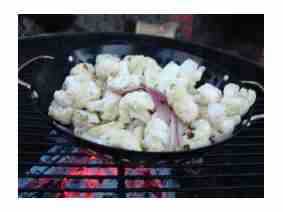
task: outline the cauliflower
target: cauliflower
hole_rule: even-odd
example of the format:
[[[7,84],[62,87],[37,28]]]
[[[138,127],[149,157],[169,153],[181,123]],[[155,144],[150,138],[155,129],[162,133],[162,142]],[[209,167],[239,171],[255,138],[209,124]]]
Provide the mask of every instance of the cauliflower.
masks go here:
[[[225,112],[227,116],[239,115],[243,116],[249,109],[254,103],[256,99],[256,95],[255,91],[251,89],[241,88],[237,85],[232,83],[225,85],[224,92],[224,96],[221,102],[225,107]]]
[[[70,92],[62,90],[58,90],[60,91],[55,91],[54,94],[54,102],[60,106],[63,107],[71,107],[73,104],[74,99]]]
[[[125,61],[121,61],[120,64],[120,70],[118,74],[114,77],[109,77],[107,83],[108,88],[109,88],[114,91],[118,92],[122,92],[121,93],[125,91],[135,89],[140,87],[143,80],[141,75],[130,74],[128,69],[127,64]]]
[[[112,76],[114,76],[119,73],[120,65],[120,58],[119,58],[116,56],[109,54],[101,54],[96,57],[96,66],[95,64],[96,75],[97,77],[102,79],[105,80],[109,77]]]
[[[121,96],[112,92],[108,90],[109,91],[106,91],[105,95],[102,99],[88,102],[87,107],[88,110],[92,112],[94,111],[101,112],[101,119],[107,121],[112,121],[116,119],[118,117],[119,113],[119,102],[121,98]]]
[[[194,101],[193,97],[187,93],[185,88],[182,86],[176,86],[169,91],[167,95],[167,99],[168,103],[172,106],[178,118],[183,121],[183,122],[188,124],[197,118],[199,114],[199,108],[197,104]]]
[[[143,148],[147,151],[159,152],[167,150],[170,143],[169,127],[165,122],[158,118],[153,117],[147,124],[144,133],[144,139],[142,144]]]
[[[67,125],[71,123],[72,116],[73,112],[73,109],[70,107],[63,107],[58,104],[53,100],[49,108],[48,115],[50,116],[61,123],[65,125]]]
[[[75,110],[73,113],[72,120],[73,126],[76,128],[85,128],[83,127],[89,128],[96,124],[100,123],[100,121],[96,113],[91,113],[87,111],[81,110]]]
[[[187,135],[184,135],[183,138],[181,145],[184,147],[188,145],[190,149],[195,149],[210,145],[210,138],[212,131],[212,129],[208,121],[204,119],[199,119],[195,121],[193,121],[191,127],[193,128],[192,132],[193,136],[192,138],[188,138]]]
[[[121,122],[115,121],[111,122],[107,122],[109,123],[99,125],[92,127],[86,131],[81,134],[79,134],[80,136],[89,140],[96,139],[103,135],[104,134],[109,133],[107,132],[111,129],[117,128],[118,129],[122,129],[124,126]]]
[[[198,81],[200,81],[201,78],[205,70],[205,67],[203,66],[199,66],[199,64],[195,62],[195,61],[191,59],[188,59],[182,63],[179,68],[179,73],[177,77],[177,84],[182,84],[187,88],[190,93],[194,93],[195,91],[195,86]]]
[[[95,72],[95,69],[93,65],[88,63],[80,63],[76,65],[70,70],[70,75],[82,75],[87,78],[90,79],[94,76]]]
[[[256,99],[256,92],[250,89],[242,88],[232,83],[225,86],[223,92],[216,87],[208,83],[196,88],[197,82],[201,80],[205,68],[192,59],[187,59],[179,66],[173,61],[169,63],[162,69],[153,58],[140,55],[130,55],[121,60],[116,56],[108,54],[101,54],[96,57],[96,64],[82,63],[75,65],[70,71],[63,84],[62,89],[55,91],[48,113],[51,117],[63,124],[68,125],[72,123],[74,134],[80,137],[99,144],[138,151],[154,151],[154,152],[183,150],[186,145],[193,149],[210,145],[210,138],[217,142],[226,139],[232,135],[235,127],[241,122],[241,116],[247,112]],[[192,132],[187,135],[188,127],[192,128]]]
[[[217,142],[223,141],[224,140],[232,136],[235,126],[239,124],[241,120],[241,117],[239,116],[233,116],[231,117],[225,117],[222,121],[218,122],[213,125],[214,130],[212,134],[212,139]]]
[[[122,129],[111,129],[100,137],[101,141],[104,145],[121,148],[131,150],[138,151],[142,151],[140,140],[132,133],[130,131]]]
[[[87,80],[83,80],[78,77],[81,75],[76,75],[72,76],[68,76],[65,81],[63,87],[69,94],[73,96],[74,100],[74,107],[78,109],[86,107],[87,103],[92,100],[98,99],[100,97],[101,93],[101,89],[96,85],[95,81]]]
[[[198,93],[195,97],[195,99],[199,104],[203,105],[207,105],[207,104],[219,102],[221,100],[222,94],[221,90],[220,90],[216,87],[208,83],[206,83],[197,89]]]
[[[148,87],[157,89],[155,88],[157,88],[160,75],[161,68],[147,68],[146,70],[145,68],[144,75],[144,84]]]
[[[129,123],[131,119],[135,118],[145,123],[149,121],[151,117],[150,111],[153,111],[154,107],[154,103],[150,95],[147,93],[143,91],[137,91],[126,94],[120,101],[119,106],[119,108],[120,120],[124,123]]]
[[[239,115],[228,116],[225,112],[225,107],[223,104],[219,103],[214,103],[209,105],[208,106],[208,119],[211,124],[212,124],[213,130],[213,140],[217,141],[221,141],[231,136],[233,132],[235,127],[239,124],[241,120],[241,116]]]
[[[145,123],[139,120],[135,119],[131,122],[131,123],[125,126],[125,130],[126,129],[133,133],[137,138],[140,142],[140,143],[142,142],[144,137]]]
[[[127,61],[129,72],[132,74],[143,75],[144,71],[147,69],[157,69],[155,70],[161,69],[160,67],[154,59],[150,57],[146,57],[142,55],[129,55],[124,58],[125,61]]]
[[[217,103],[213,103],[208,105],[207,114],[207,119],[213,124],[211,125],[216,125],[224,120],[225,116],[225,108],[223,104]]]
[[[170,62],[170,63],[166,65],[160,73],[157,88],[160,92],[166,95],[166,93],[170,90],[172,86],[176,85],[177,77],[177,76],[179,72],[179,67],[176,63],[172,62]]]

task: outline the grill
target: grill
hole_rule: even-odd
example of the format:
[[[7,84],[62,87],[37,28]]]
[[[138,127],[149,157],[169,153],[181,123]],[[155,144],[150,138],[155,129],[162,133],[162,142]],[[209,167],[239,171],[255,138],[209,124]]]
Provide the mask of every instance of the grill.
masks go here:
[[[178,164],[172,163],[160,165],[147,164],[142,167],[138,164],[125,164],[118,160],[110,161],[97,154],[92,153],[73,144],[63,136],[51,129],[33,108],[29,100],[27,91],[19,86],[19,103],[18,107],[19,127],[19,156],[18,166],[19,177],[18,197],[135,197],[139,196],[146,197],[263,197],[264,193],[264,123],[261,119],[222,147],[206,155],[202,158],[198,158]],[[256,113],[264,113],[264,99],[261,95],[256,102]],[[23,77],[28,81],[32,76],[28,73]]]

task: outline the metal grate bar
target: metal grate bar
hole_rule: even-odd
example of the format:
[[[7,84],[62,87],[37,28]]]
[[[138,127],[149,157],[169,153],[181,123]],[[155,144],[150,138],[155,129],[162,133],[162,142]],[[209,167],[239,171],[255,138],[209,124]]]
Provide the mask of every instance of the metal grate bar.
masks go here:
[[[159,175],[153,176],[154,175],[149,176],[145,176],[137,175],[138,176],[127,175],[123,176],[109,175],[102,176],[98,175],[74,175],[54,174],[27,174],[26,173],[25,178],[60,178],[79,179],[97,179],[101,180],[106,179],[118,179],[118,178],[126,180],[142,180],[163,179],[161,180],[170,179],[190,179],[209,178],[213,178],[217,177],[218,178],[233,177],[237,178],[242,177],[246,178],[247,177],[262,177],[264,173],[247,173],[245,174],[224,174],[206,175],[186,176],[163,175]]]
[[[203,191],[207,191],[214,190],[212,191],[222,190],[220,191],[227,190],[244,190],[259,189],[263,189],[263,186],[259,185],[252,185],[248,186],[224,186],[208,187],[188,188],[149,188],[145,189],[141,188],[126,188],[122,191],[126,193],[133,192],[183,192],[192,192]],[[35,188],[25,188],[21,189],[20,187],[19,192],[47,192],[52,193],[73,192],[117,192],[117,189],[113,189],[109,188],[110,189],[102,188],[98,188],[94,189],[88,188],[70,188],[58,189],[48,188],[44,189],[40,188],[33,189]]]
[[[96,167],[100,168],[111,167],[117,167],[118,163],[112,164],[96,164],[70,163],[53,163],[33,162],[20,162],[21,167],[22,166],[33,166],[60,167],[91,167],[95,168]],[[245,166],[262,166],[265,164],[260,162],[256,163],[227,163],[223,162],[225,163],[214,163],[208,164],[210,163],[198,164],[194,164],[193,167],[200,167],[204,168],[209,167],[222,167],[226,166],[229,167],[234,166],[238,167]],[[154,165],[146,165],[143,167],[148,168],[181,168],[179,169],[186,168],[191,168],[187,165],[183,165],[179,164],[173,165],[160,165],[156,164]],[[127,168],[136,168],[141,165],[139,164],[127,164]]]

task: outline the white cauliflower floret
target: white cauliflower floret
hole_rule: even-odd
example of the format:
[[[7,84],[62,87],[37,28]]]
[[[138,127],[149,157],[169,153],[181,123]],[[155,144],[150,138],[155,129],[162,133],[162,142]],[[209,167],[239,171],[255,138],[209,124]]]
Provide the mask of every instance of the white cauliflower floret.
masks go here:
[[[150,57],[146,57],[142,55],[129,55],[124,58],[125,61],[127,62],[129,71],[132,74],[143,75],[145,70],[147,69],[154,70],[162,69],[160,67],[154,59]]]
[[[74,98],[70,92],[62,90],[59,90],[54,92],[54,100],[56,103],[57,104],[62,107],[71,107],[73,104]]]
[[[250,89],[242,88],[240,89],[238,85],[231,83],[227,85],[226,85],[224,89],[224,96],[221,102],[225,107],[225,112],[227,116],[241,115],[242,116],[245,114],[254,103],[256,99],[256,94],[254,90]]]
[[[160,92],[166,95],[166,93],[170,90],[172,86],[176,85],[177,80],[177,76],[179,72],[179,67],[176,63],[172,62],[171,62],[167,64],[160,73],[159,75],[159,79],[158,83],[157,88]]]
[[[139,140],[134,134],[127,130],[121,129],[111,129],[105,134],[104,134],[100,137],[101,141],[104,145],[121,148],[131,150],[137,151],[141,151],[141,144]]]
[[[223,121],[225,117],[225,108],[223,104],[217,103],[211,103],[213,104],[209,104],[208,107],[207,111],[208,117],[207,117],[211,124],[216,125],[221,122],[223,122]]]
[[[153,117],[147,124],[144,133],[144,139],[142,144],[143,148],[147,151],[155,152],[159,152],[168,150],[170,143],[169,127],[164,121],[158,118]]]
[[[73,113],[73,109],[70,107],[63,107],[59,105],[54,101],[52,101],[51,105],[49,107],[48,115],[50,116],[61,123],[65,125],[69,125],[71,122],[72,117]]]
[[[188,124],[197,118],[199,114],[199,108],[197,104],[194,101],[193,97],[187,93],[185,88],[182,86],[176,86],[169,91],[167,95],[167,99],[168,103],[172,106],[174,111],[179,119]]]
[[[212,140],[219,142],[231,137],[233,133],[235,126],[239,124],[241,120],[241,117],[239,116],[234,116],[230,117],[226,117],[220,122],[215,123],[213,126],[214,129],[212,135]]]
[[[241,116],[240,115],[226,116],[225,110],[225,106],[222,104],[218,103],[215,103],[208,105],[208,119],[212,125],[213,127],[213,140],[217,141],[221,141],[231,136],[233,132],[235,127],[239,124],[241,120]]]
[[[121,98],[121,96],[112,92],[108,90],[107,90],[104,97],[102,99],[88,102],[87,107],[88,110],[92,112],[94,111],[101,112],[101,118],[102,120],[111,121],[115,120],[118,117],[119,113],[119,102]]]
[[[72,120],[73,126],[76,128],[89,128],[99,123],[100,123],[100,121],[96,113],[91,113],[87,111],[81,110],[75,110],[73,113]]]
[[[144,138],[144,134],[145,128],[144,126],[138,126],[133,129],[133,133],[136,137],[140,144],[141,143],[142,143]]]
[[[95,71],[95,69],[93,65],[88,63],[80,63],[76,65],[70,70],[70,75],[84,75],[86,78],[91,79],[93,75],[94,77]]]
[[[184,135],[183,138],[181,146],[186,146],[188,145],[190,149],[195,149],[211,145],[210,138],[212,131],[212,129],[208,121],[204,119],[200,119],[195,121],[194,121],[191,126],[193,128],[192,133],[193,137],[192,138],[188,138],[187,135]]]
[[[79,109],[82,108],[86,107],[86,106],[89,101],[99,99],[99,98],[101,94],[101,89],[96,85],[95,81],[87,80],[82,80],[77,77],[81,75],[76,75],[72,76],[68,76],[65,81],[64,84],[63,88],[74,97],[74,107]]]
[[[143,141],[144,137],[145,123],[139,120],[135,119],[129,123],[131,124],[126,125],[125,129],[129,130],[131,132],[135,135],[140,142],[141,143]]]
[[[159,77],[160,79],[161,68],[147,68],[144,72],[144,83],[147,87],[154,88],[156,89],[158,85]]]
[[[197,89],[199,93],[195,96],[195,99],[199,104],[203,105],[207,105],[207,104],[219,102],[221,100],[222,94],[221,90],[220,90],[216,87],[208,83],[206,83]]]
[[[151,96],[147,93],[143,91],[137,91],[126,94],[120,101],[119,106],[119,108],[120,120],[125,123],[129,123],[131,119],[137,119],[144,122],[145,123],[149,121],[151,117],[150,110],[151,112],[154,108],[154,103]]]
[[[114,129],[122,129],[124,126],[121,122],[115,121],[111,122],[110,122],[103,124],[92,127],[86,131],[78,135],[84,138],[89,140],[93,140],[97,139],[104,134],[108,133],[109,130]]]
[[[109,54],[101,54],[96,57],[96,66],[95,64],[96,75],[97,77],[102,79],[105,80],[109,77],[111,76],[115,76],[119,71],[120,67],[119,63],[121,59],[116,56]]]
[[[178,77],[178,81],[177,83],[183,84],[188,90],[190,93],[194,93],[195,91],[195,86],[198,81],[200,81],[201,78],[205,70],[205,67],[203,66],[199,66],[199,64],[193,60],[191,59],[187,59],[187,60],[183,62],[180,66]]]
[[[107,83],[107,87],[116,92],[121,92],[121,93],[125,91],[135,89],[140,87],[142,82],[142,77],[141,75],[131,74],[129,72],[127,64],[125,61],[121,61],[120,64],[120,70],[118,74],[114,77],[109,77]]]

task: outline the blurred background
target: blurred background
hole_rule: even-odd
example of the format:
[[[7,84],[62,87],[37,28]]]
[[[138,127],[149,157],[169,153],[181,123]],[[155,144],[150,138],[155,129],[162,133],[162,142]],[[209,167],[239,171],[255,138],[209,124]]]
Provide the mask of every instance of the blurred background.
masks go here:
[[[245,57],[258,63],[263,66],[264,62],[264,15],[208,15],[194,15],[190,14],[182,15],[157,15],[79,15],[46,15],[22,14],[18,16],[18,37],[50,33],[55,33],[94,32],[123,32],[134,33],[139,22],[159,28],[168,26],[167,23],[176,23],[176,31],[174,28],[175,39],[190,41],[222,50],[234,55]]]

